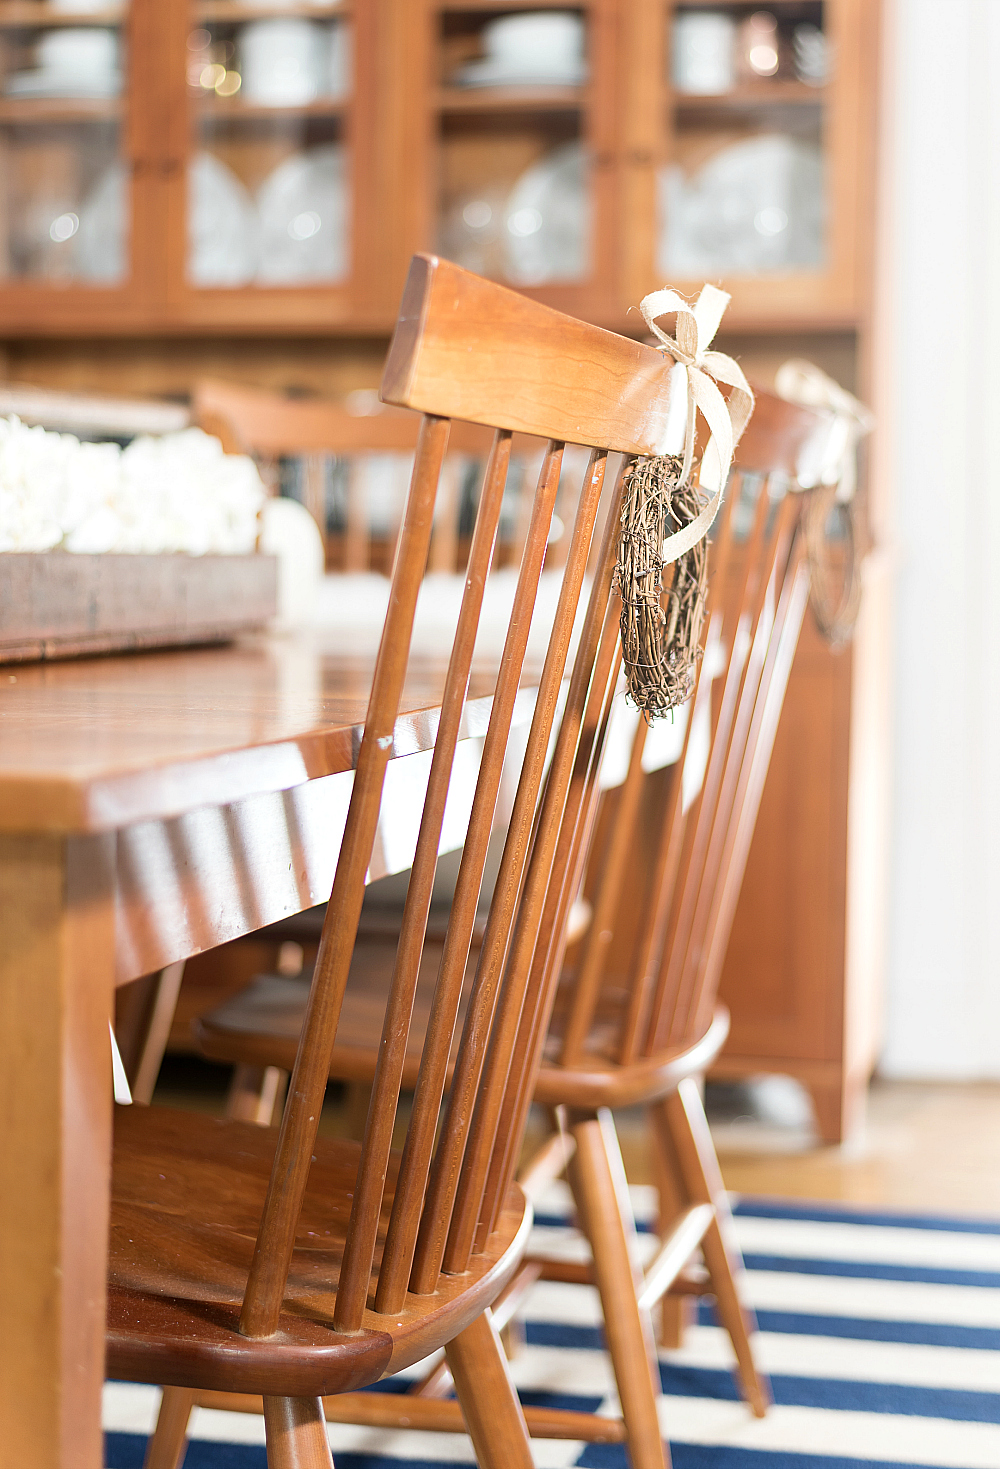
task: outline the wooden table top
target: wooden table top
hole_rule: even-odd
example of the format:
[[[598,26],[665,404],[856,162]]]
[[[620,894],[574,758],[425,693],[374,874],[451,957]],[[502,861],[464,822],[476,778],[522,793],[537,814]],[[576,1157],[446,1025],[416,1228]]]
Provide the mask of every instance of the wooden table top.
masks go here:
[[[314,633],[246,638],[229,647],[184,650],[0,668],[0,831],[97,832],[229,802],[251,794],[289,789],[305,781],[354,768],[372,674],[372,659],[352,657]],[[396,757],[431,747],[446,669],[444,662],[412,661],[396,729]],[[490,670],[473,672],[464,735],[484,735],[496,676]]]

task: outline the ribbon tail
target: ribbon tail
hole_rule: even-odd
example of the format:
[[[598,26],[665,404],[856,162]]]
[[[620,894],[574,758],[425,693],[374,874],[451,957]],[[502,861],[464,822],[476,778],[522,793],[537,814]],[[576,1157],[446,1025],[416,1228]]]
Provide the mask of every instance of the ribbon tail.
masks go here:
[[[734,434],[728,405],[712,379],[698,369],[688,369],[692,396],[711,430],[711,436],[702,459],[700,479],[702,487],[711,493],[724,488],[734,451]]]
[[[692,383],[692,371],[691,367],[685,367],[687,396],[683,460],[680,478],[680,484],[686,484],[691,472],[693,460],[696,432],[696,401]]]
[[[733,430],[734,446],[738,443],[753,411],[755,401],[753,392],[742,370],[734,360],[725,354],[712,351],[705,354],[704,365],[716,382],[723,382],[733,388],[728,401],[728,410]]]
[[[696,518],[680,530],[665,538],[662,547],[663,566],[673,563],[699,543],[708,533],[722,504],[723,491],[721,487],[713,496]]]

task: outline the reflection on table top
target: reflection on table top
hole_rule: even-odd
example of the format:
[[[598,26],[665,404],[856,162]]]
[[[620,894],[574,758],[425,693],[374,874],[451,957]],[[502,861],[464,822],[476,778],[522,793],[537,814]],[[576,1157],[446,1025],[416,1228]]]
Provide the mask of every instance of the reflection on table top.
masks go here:
[[[0,831],[95,832],[232,801],[251,794],[283,790],[354,766],[372,675],[372,660],[338,652],[316,634],[245,639],[231,646],[0,668]],[[412,660],[396,729],[395,756],[403,756],[432,746],[446,669],[445,661]],[[463,733],[468,737],[485,734],[495,680],[493,668],[473,671]]]

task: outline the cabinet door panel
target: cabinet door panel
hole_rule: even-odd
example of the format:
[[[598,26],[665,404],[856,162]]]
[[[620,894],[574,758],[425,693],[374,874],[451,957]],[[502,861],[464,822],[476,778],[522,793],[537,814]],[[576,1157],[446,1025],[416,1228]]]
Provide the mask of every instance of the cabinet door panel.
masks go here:
[[[374,62],[375,0],[250,3],[244,0],[175,0],[174,65],[183,70],[177,96],[184,95],[185,149],[171,181],[170,313],[192,325],[271,330],[324,330],[350,319],[365,325],[380,275],[374,214],[378,191],[374,116]]]
[[[134,293],[133,162],[131,115],[135,105],[132,66],[134,52],[133,17],[128,0],[108,0],[83,9],[43,0],[19,0],[0,5],[0,307],[12,330],[23,322],[43,325],[58,316],[86,318],[123,304]]]
[[[691,0],[651,0],[666,14],[665,58],[656,60],[663,74],[663,146],[654,165],[652,251],[646,262],[649,280],[693,291],[705,280],[721,281],[734,297],[727,328],[776,325],[832,327],[855,324],[861,307],[859,261],[869,224],[862,215],[867,201],[859,187],[872,104],[864,73],[865,45],[873,46],[874,7],[851,0],[781,0],[765,9],[736,1],[712,10]]]
[[[732,1012],[732,1028],[724,1057],[753,1057],[759,1070],[781,1069],[780,1062],[840,1062],[844,1053],[845,954],[848,762],[852,650],[831,652],[810,614],[805,623],[787,691],[724,968],[720,995]]]
[[[621,212],[617,208],[617,55],[620,41],[618,7],[609,0],[587,0],[543,8],[493,3],[488,0],[427,0],[411,7],[409,48],[419,61],[409,80],[407,146],[414,159],[413,185],[423,192],[422,206],[408,219],[407,250],[431,249],[469,269],[514,286],[565,311],[593,319],[613,313]]]

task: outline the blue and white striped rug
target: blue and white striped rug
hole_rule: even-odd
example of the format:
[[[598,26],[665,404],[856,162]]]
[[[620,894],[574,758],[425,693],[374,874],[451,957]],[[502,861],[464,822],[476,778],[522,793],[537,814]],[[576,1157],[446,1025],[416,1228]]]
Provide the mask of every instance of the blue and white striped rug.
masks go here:
[[[677,1469],[913,1469],[913,1465],[958,1469],[1000,1469],[1000,1223],[868,1211],[746,1198],[736,1205],[737,1231],[748,1269],[748,1292],[761,1326],[760,1355],[772,1379],[776,1403],[764,1420],[755,1420],[739,1399],[730,1371],[730,1343],[705,1304],[681,1351],[661,1353],[661,1420]],[[523,1311],[527,1342],[511,1366],[525,1401],[616,1414],[618,1407],[608,1361],[602,1350],[596,1296],[586,1288],[540,1282]],[[336,1469],[428,1469],[475,1462],[467,1437],[330,1426]],[[248,1415],[198,1411],[184,1469],[265,1469],[262,1420]],[[139,1469],[158,1397],[156,1389],[114,1382],[106,1387],[107,1469]],[[626,1469],[623,1447],[536,1440],[532,1446],[539,1469]],[[556,1184],[538,1212],[536,1248],[580,1259],[578,1238],[568,1228],[568,1193]],[[652,1190],[635,1189],[639,1225],[652,1214]]]

